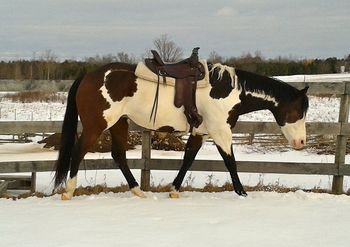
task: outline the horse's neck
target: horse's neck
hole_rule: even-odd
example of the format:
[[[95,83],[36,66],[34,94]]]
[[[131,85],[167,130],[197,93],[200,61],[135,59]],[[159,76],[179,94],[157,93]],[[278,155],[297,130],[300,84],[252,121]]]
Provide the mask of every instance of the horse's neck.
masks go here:
[[[273,111],[279,104],[284,98],[293,93],[293,88],[290,86],[280,81],[270,78],[258,75],[243,71],[237,71],[241,76],[238,75],[240,85],[242,89],[241,106],[240,113],[242,114],[254,111],[261,110],[269,110]]]

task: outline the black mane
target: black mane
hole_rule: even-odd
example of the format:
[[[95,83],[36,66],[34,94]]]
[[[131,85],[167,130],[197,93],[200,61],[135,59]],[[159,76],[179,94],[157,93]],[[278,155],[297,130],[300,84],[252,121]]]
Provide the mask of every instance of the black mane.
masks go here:
[[[248,91],[254,92],[263,91],[267,95],[274,97],[278,102],[285,101],[291,101],[295,99],[298,94],[299,90],[288,84],[280,80],[257,74],[239,69],[235,69],[236,74],[238,78],[239,83],[242,88]]]

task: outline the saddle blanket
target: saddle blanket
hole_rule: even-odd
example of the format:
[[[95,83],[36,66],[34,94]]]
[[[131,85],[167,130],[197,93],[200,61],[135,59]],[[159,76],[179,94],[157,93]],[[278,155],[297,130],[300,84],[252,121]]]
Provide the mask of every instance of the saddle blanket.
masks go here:
[[[158,83],[158,75],[152,72],[143,62],[139,62],[137,66],[135,71],[135,75],[139,78],[149,81],[153,82]],[[201,60],[198,62],[202,63],[205,69],[205,75],[204,79],[200,80],[197,81],[197,88],[203,88],[208,86],[209,84],[209,73],[208,69],[207,62],[206,60]],[[177,79],[170,77],[166,77],[166,84],[170,86],[175,86],[175,80]],[[161,83],[162,81],[163,83],[163,78],[161,75],[159,79]]]

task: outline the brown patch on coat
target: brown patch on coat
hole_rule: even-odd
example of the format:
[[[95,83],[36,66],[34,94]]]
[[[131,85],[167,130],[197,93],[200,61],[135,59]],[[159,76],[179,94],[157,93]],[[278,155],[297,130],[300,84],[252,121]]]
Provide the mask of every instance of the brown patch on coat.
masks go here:
[[[295,100],[291,102],[280,102],[278,106],[274,111],[274,114],[276,121],[279,125],[279,126],[283,126],[287,123],[294,123],[299,120],[303,118],[308,106],[308,99],[306,95],[301,93],[295,98]]]
[[[103,116],[103,111],[109,108],[111,106],[102,95],[99,89],[102,83],[96,77],[94,73],[86,75],[83,79],[78,89],[76,99],[79,116],[81,120],[83,127],[87,129],[91,128],[93,129],[98,128],[103,130],[103,129],[107,128],[107,123]]]
[[[105,83],[105,86],[111,98],[114,102],[119,101],[120,101],[125,97],[132,97],[137,90],[136,77],[133,71],[123,70],[118,70],[113,70],[107,75]]]
[[[95,128],[104,129],[107,127],[107,123],[103,116],[103,111],[109,108],[111,106],[102,95],[100,89],[103,86],[105,73],[109,70],[116,71],[123,71],[123,75],[127,74],[129,76],[127,78],[123,78],[117,85],[112,85],[114,80],[110,80],[109,87],[113,86],[110,90],[111,98],[119,98],[118,93],[113,92],[120,88],[122,89],[119,91],[127,91],[126,89],[124,90],[125,86],[119,86],[123,83],[128,85],[127,80],[128,78],[130,80],[129,84],[136,84],[134,78],[134,72],[137,66],[123,63],[112,63],[104,66],[92,72],[86,74],[83,79],[78,89],[76,98],[78,111],[80,118],[84,128]],[[112,78],[118,77],[116,72]],[[125,97],[126,96],[131,93],[125,93]]]

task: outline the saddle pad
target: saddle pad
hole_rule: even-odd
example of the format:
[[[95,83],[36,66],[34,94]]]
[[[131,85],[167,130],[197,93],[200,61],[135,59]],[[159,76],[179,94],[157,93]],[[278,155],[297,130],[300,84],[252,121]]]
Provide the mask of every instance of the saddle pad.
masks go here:
[[[149,81],[153,82],[158,83],[158,75],[152,72],[143,62],[139,62],[137,66],[135,71],[135,75],[139,78]],[[209,85],[209,73],[208,69],[207,62],[206,60],[201,60],[198,62],[202,63],[205,69],[205,75],[204,79],[200,80],[197,81],[197,88],[201,88],[206,87]],[[175,86],[175,80],[177,79],[170,77],[166,77],[166,84],[170,86]],[[159,79],[162,84],[163,82],[163,78],[161,75]]]

